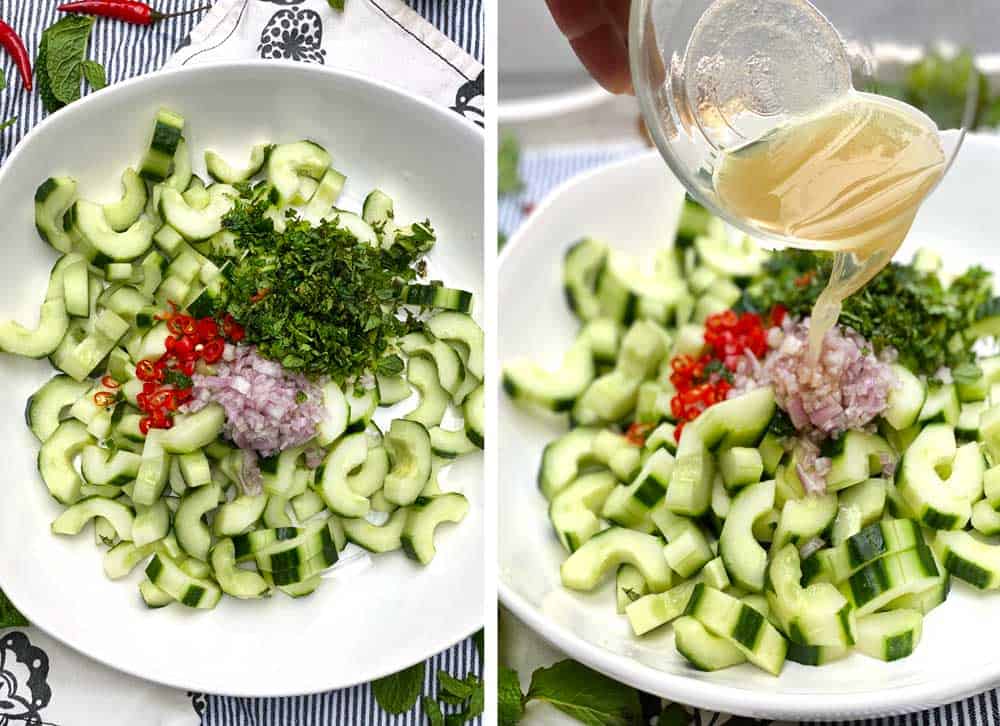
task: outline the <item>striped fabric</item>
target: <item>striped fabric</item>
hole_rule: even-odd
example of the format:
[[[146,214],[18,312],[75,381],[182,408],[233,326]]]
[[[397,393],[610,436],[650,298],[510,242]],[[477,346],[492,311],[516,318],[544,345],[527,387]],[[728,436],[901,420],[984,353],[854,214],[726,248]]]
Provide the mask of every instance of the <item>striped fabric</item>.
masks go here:
[[[253,699],[206,696],[203,714],[203,724],[226,726],[415,726],[426,722],[419,705],[406,714],[391,716],[382,712],[374,700],[370,686],[364,686],[298,698],[274,699]],[[110,84],[160,68],[187,37],[203,14],[199,13],[169,20],[151,27],[143,27],[114,22],[97,22],[91,36],[88,57],[104,63]],[[481,61],[483,55],[483,1],[451,2],[444,0],[406,0],[410,5],[461,47]],[[45,116],[38,94],[23,92],[13,61],[5,54],[1,54],[0,63],[9,87],[0,93],[0,122],[17,115],[18,121],[0,135],[0,164],[5,160],[19,140]],[[58,19],[56,0],[0,0],[0,17],[20,32],[33,59],[36,54],[41,32]],[[474,642],[469,639],[436,656],[428,664],[423,694],[436,695],[438,669],[460,678],[469,673],[481,674],[481,666]],[[205,5],[204,0],[155,0],[157,9],[167,14]],[[482,722],[478,719],[469,723],[473,726]]]
[[[409,5],[454,42],[475,58],[480,64],[484,64],[484,51],[485,39],[483,31],[483,0],[464,0],[460,2],[453,0],[405,0]]]
[[[393,716],[382,711],[375,702],[370,684],[353,688],[295,698],[271,699],[251,699],[208,696],[203,719],[204,726],[425,726],[427,720],[419,703],[407,713]],[[423,694],[437,697],[437,672],[442,669],[459,678],[471,673],[481,676],[481,662],[476,648],[471,639],[427,661]],[[480,718],[468,725],[482,724]]]
[[[637,143],[613,145],[589,145],[528,149],[522,151],[519,167],[524,188],[519,194],[500,197],[498,220],[501,233],[509,237],[514,233],[536,204],[541,203],[553,189],[574,176],[606,164],[645,152],[649,147]],[[1000,691],[991,690],[968,699],[927,711],[901,716],[851,721],[836,726],[939,726],[1000,726]],[[702,711],[693,716],[692,724],[727,724],[727,719]],[[766,725],[768,721],[754,721]]]

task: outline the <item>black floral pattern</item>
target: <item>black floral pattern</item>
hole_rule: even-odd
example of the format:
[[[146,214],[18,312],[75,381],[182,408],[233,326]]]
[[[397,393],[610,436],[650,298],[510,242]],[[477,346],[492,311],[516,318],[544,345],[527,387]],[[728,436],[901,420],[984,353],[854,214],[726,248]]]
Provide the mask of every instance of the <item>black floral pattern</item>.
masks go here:
[[[278,11],[268,22],[263,29],[258,49],[259,57],[266,59],[288,59],[321,64],[325,63],[326,52],[322,47],[323,24],[321,16],[311,9],[290,8]]]
[[[277,5],[289,6],[302,4],[306,0],[263,0],[261,1],[271,3]]]
[[[51,698],[51,690],[48,684],[49,660],[45,652],[32,644],[22,631],[10,631],[0,638],[0,726],[10,726],[22,724],[37,726],[43,723],[39,712],[48,705]]]
[[[456,94],[455,104],[451,108],[461,115],[472,120],[480,126],[484,126],[484,119],[483,100],[477,105],[473,105],[474,99],[484,97],[484,71],[481,71],[476,79],[468,81],[460,86]]]
[[[193,708],[197,715],[203,716],[207,705],[207,694],[188,691],[187,695],[191,700]]]

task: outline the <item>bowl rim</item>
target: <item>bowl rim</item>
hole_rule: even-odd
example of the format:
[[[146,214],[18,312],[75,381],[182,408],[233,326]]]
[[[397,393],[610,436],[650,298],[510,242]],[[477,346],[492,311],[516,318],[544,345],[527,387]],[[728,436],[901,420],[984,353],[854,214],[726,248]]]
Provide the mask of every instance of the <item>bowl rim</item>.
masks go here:
[[[550,620],[514,588],[505,575],[498,559],[498,596],[500,603],[528,628],[549,644],[568,656],[616,680],[687,705],[735,715],[745,715],[762,718],[800,720],[837,720],[900,714],[944,706],[980,693],[995,685],[1000,678],[1000,661],[978,673],[957,673],[955,678],[875,690],[861,694],[789,694],[774,690],[744,690],[655,669],[625,656],[613,653],[576,635],[570,628]],[[549,210],[571,189],[622,169],[662,161],[657,149],[652,149],[590,170],[566,180],[549,192],[509,240],[499,256],[497,290],[505,290],[502,277],[505,264],[525,246],[535,227],[541,224]],[[1000,148],[1000,137],[970,133],[966,145],[986,144]]]
[[[393,96],[398,100],[426,110],[437,122],[454,128],[455,132],[483,149],[485,142],[485,130],[462,115],[445,106],[395,85],[366,77],[360,73],[291,60],[251,60],[204,62],[176,68],[160,69],[136,76],[93,92],[55,113],[50,113],[23,136],[0,168],[0,184],[4,183],[12,163],[55,118],[65,121],[78,114],[89,113],[91,105],[110,94],[122,93],[135,86],[160,82],[166,77],[182,80],[185,76],[233,71],[251,73],[265,69],[316,76],[326,76],[358,85],[372,93]],[[183,678],[151,677],[135,669],[81,649],[45,624],[31,620],[30,624],[64,646],[111,669],[151,683],[188,691],[205,692],[203,685]],[[239,697],[295,697],[352,687],[381,678],[413,664],[399,663],[367,679],[329,685],[317,691],[293,687],[268,690],[249,690],[236,684],[224,691],[210,691],[216,695]],[[453,647],[479,631],[483,625],[485,606],[472,626],[456,638],[442,639],[437,649],[424,655],[425,660]],[[12,604],[20,610],[15,597],[9,597]]]

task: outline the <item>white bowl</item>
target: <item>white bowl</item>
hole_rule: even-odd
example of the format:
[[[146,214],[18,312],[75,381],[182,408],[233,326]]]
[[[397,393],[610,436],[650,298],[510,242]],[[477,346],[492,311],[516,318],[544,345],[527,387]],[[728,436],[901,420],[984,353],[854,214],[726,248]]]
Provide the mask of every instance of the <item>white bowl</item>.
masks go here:
[[[501,452],[517,452],[517,456],[501,456],[499,476],[499,587],[501,600],[519,619],[563,652],[618,680],[682,703],[753,717],[836,720],[911,711],[947,703],[991,687],[1000,681],[1000,593],[978,593],[956,580],[947,602],[927,615],[919,648],[911,657],[888,664],[859,655],[816,669],[789,662],[778,679],[748,665],[708,674],[693,670],[674,649],[670,627],[642,640],[633,637],[626,619],[616,614],[611,582],[595,593],[577,594],[560,587],[559,566],[565,556],[548,523],[546,503],[536,486],[537,467],[543,444],[565,430],[565,421],[543,420],[502,398],[499,404],[499,444]],[[560,281],[561,257],[567,245],[585,235],[624,246],[669,244],[683,192],[655,151],[570,180],[539,206],[503,252],[499,274],[499,348],[501,362],[520,355],[555,357],[570,343],[578,325],[566,307]],[[976,262],[1000,272],[994,234],[1000,219],[993,182],[1000,167],[1000,138],[969,136],[951,172],[925,204],[900,256],[905,260],[920,246],[934,247],[944,255],[946,268],[959,271]]]
[[[3,385],[0,389],[0,438],[7,446],[0,463],[0,586],[31,622],[76,649],[115,668],[178,688],[250,696],[290,695],[343,687],[392,673],[439,652],[480,628],[483,620],[481,455],[470,456],[449,471],[447,488],[463,489],[472,504],[466,521],[438,532],[438,556],[424,569],[397,552],[336,570],[313,596],[296,600],[279,595],[264,601],[238,601],[227,597],[214,612],[196,612],[176,605],[160,610],[147,610],[137,594],[138,570],[126,581],[111,582],[102,574],[101,555],[88,529],[77,538],[53,537],[48,525],[61,509],[48,495],[35,469],[36,445],[21,417],[27,397],[54,372],[47,362],[2,357]],[[0,171],[0,207],[5,213],[0,289],[0,315],[33,324],[55,254],[38,237],[33,224],[33,191],[48,175],[69,174],[77,178],[82,195],[100,201],[118,197],[120,171],[140,161],[157,108],[168,105],[187,117],[186,136],[199,172],[204,168],[199,154],[210,147],[235,160],[245,159],[253,143],[314,139],[331,151],[335,166],[349,177],[342,206],[358,210],[366,192],[378,186],[395,199],[398,219],[432,219],[440,240],[431,257],[432,272],[450,283],[482,295],[482,208],[483,140],[480,132],[453,112],[361,78],[310,65],[269,61],[197,67],[145,76],[92,95],[51,116],[27,136]]]

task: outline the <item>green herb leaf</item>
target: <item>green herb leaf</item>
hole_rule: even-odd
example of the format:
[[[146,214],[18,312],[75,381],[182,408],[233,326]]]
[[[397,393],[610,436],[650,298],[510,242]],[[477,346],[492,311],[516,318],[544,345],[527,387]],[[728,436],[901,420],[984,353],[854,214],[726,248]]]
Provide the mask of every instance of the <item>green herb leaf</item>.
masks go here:
[[[527,698],[545,701],[588,726],[632,726],[641,723],[641,708],[638,693],[635,689],[615,681],[572,660],[564,660],[548,668],[540,668],[534,672]]]
[[[688,713],[680,704],[674,703],[669,703],[663,710],[658,717],[656,726],[689,726],[692,722],[691,716]]]
[[[470,697],[475,687],[475,683],[464,680],[460,680],[452,676],[442,669],[438,673],[438,681],[441,689],[444,693],[455,697],[463,701]]]
[[[375,698],[380,707],[389,714],[400,714],[409,711],[416,703],[423,685],[426,665],[422,662],[395,674],[374,681],[372,685]]]
[[[83,15],[67,15],[44,31],[43,35],[47,38],[47,53],[46,66],[53,94],[61,103],[68,104],[80,98],[80,87],[83,71],[82,67],[90,34],[95,18]]]
[[[970,362],[959,365],[952,370],[952,376],[955,382],[967,385],[975,383],[983,374],[982,369],[975,363]]]
[[[381,358],[377,365],[377,372],[383,375],[390,376],[400,375],[404,368],[404,363],[400,356],[394,354]]]
[[[5,74],[1,68],[0,70],[0,90],[4,90],[7,84],[6,82],[6,78]]]
[[[41,99],[46,112],[53,113],[65,105],[54,95],[47,67],[48,49],[48,35],[43,32],[40,41],[34,69]]]
[[[343,12],[345,5],[345,0],[328,0],[328,3],[331,8],[337,11]]]
[[[11,126],[19,119],[15,116],[1,123],[0,124],[0,132]]]
[[[95,61],[89,60],[85,60],[82,65],[83,75],[93,90],[101,90],[107,86],[106,72],[103,65]]]
[[[176,370],[168,369],[164,371],[164,382],[167,384],[172,385],[180,389],[186,389],[192,387],[193,383],[192,379],[181,372]]]
[[[437,702],[425,695],[422,699],[422,704],[424,712],[427,717],[430,726],[445,726],[445,721],[440,707]]]
[[[23,627],[30,624],[27,620],[13,605],[0,589],[0,629],[11,627]]]
[[[519,174],[520,149],[518,140],[513,134],[505,133],[501,138],[498,153],[498,195],[512,194],[521,190],[524,186]]]
[[[523,716],[524,710],[524,699],[521,689],[518,675],[513,669],[501,666],[498,675],[498,714],[499,726],[516,726]]]

